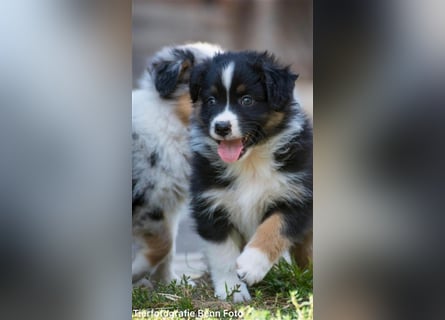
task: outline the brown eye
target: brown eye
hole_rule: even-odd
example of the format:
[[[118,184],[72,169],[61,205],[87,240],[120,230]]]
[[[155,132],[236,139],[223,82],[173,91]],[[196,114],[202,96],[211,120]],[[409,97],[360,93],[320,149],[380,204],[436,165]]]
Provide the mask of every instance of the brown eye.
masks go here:
[[[244,106],[249,106],[253,104],[254,102],[253,98],[250,96],[248,95],[243,96],[240,100],[240,104]]]
[[[208,98],[207,101],[207,105],[212,106],[216,104],[216,100],[215,97],[212,96]]]

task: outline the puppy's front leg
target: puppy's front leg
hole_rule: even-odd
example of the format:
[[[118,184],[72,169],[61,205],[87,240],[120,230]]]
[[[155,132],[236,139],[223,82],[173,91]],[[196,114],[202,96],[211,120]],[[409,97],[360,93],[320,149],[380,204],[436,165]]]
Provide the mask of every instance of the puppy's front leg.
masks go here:
[[[229,235],[223,242],[207,242],[207,255],[211,273],[211,275],[215,290],[215,296],[221,299],[226,300],[229,294],[233,292],[233,298],[234,302],[238,302],[249,301],[251,298],[245,283],[241,282],[236,273],[236,260],[240,253],[239,245],[238,245],[233,237]],[[234,292],[235,289],[239,292]]]
[[[260,225],[252,238],[246,246],[242,253],[236,261],[238,278],[250,285],[261,281],[272,267],[284,253],[288,251],[291,246],[291,242],[284,236],[282,231],[283,227],[283,217],[278,211],[269,217]]]
[[[172,239],[170,234],[166,232],[163,234],[142,234],[137,237],[142,246],[142,247],[137,253],[135,258],[132,263],[132,282],[136,283],[146,275],[154,272],[159,264],[163,262],[168,257],[171,252],[172,246]]]

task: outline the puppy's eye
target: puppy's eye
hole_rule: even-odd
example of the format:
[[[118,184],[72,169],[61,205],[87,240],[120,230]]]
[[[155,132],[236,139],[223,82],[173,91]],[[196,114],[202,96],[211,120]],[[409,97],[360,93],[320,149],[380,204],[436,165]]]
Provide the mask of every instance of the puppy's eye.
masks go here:
[[[243,96],[240,100],[240,104],[244,106],[249,106],[253,104],[254,102],[253,98],[250,96],[248,95]]]
[[[212,96],[207,99],[207,103],[210,107],[211,106],[216,104],[216,98]]]

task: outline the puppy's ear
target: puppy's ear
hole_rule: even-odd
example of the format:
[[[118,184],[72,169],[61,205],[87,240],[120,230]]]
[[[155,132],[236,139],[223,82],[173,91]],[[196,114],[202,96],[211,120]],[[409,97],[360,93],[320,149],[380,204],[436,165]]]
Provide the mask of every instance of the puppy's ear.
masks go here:
[[[198,100],[202,87],[202,83],[207,72],[208,67],[209,65],[209,61],[206,61],[202,63],[195,66],[191,72],[190,81],[189,86],[190,84],[190,94],[192,102],[194,103]]]
[[[281,111],[292,101],[293,97],[293,92],[296,80],[299,76],[289,71],[289,68],[280,69],[273,66],[266,66],[264,69],[264,74],[267,94],[268,100],[271,106],[277,111]]]
[[[190,76],[190,71],[194,64],[194,57],[192,53],[188,51],[179,50],[175,50],[174,56],[176,60],[170,61],[157,61],[152,63],[149,70],[153,76],[156,89],[163,98],[169,97],[175,90],[179,83],[187,83]]]
[[[266,87],[267,97],[269,103],[275,111],[281,111],[292,101],[294,88],[298,75],[291,72],[289,67],[282,67],[277,64],[274,56],[264,52],[261,56],[255,63],[254,67],[259,71],[262,72],[262,76]]]

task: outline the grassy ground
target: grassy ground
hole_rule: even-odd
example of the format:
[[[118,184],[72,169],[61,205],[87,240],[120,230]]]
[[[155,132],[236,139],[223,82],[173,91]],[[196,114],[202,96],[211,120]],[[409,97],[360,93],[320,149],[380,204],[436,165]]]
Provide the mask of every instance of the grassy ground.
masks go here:
[[[253,299],[247,304],[236,304],[216,299],[213,295],[213,290],[208,275],[195,281],[196,286],[192,287],[184,281],[180,284],[173,283],[166,285],[159,284],[155,290],[150,290],[138,288],[133,290],[133,320],[140,319],[179,319],[188,318],[219,319],[223,318],[232,319],[286,319],[311,320],[313,316],[312,283],[312,267],[301,271],[295,264],[290,265],[281,260],[269,273],[263,281],[249,289]],[[158,310],[158,314],[153,313]]]

